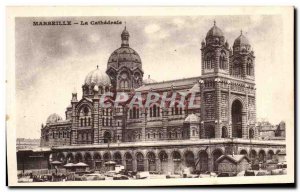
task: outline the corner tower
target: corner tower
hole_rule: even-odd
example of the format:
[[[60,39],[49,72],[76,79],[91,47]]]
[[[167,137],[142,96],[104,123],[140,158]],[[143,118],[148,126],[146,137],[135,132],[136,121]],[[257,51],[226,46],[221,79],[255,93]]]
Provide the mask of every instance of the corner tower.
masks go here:
[[[203,40],[201,49],[202,63],[202,75],[200,81],[201,103],[201,117],[200,138],[254,138],[258,135],[255,129],[256,113],[254,72],[254,54],[247,38],[242,33],[235,41],[233,47],[233,51],[230,49],[221,29],[217,27],[215,21],[214,26],[209,30],[204,41]]]
[[[114,51],[111,55],[108,60],[107,68],[106,72],[109,76],[111,80],[112,85],[115,91],[123,91],[127,92],[142,86],[143,75],[144,73],[142,69],[142,62],[140,57],[138,53],[134,49],[130,48],[129,43],[129,39],[130,35],[125,26],[124,30],[121,34],[121,47]]]
[[[217,27],[215,20],[213,26],[208,32],[206,36],[205,41],[203,39],[201,49],[202,55],[201,53],[202,59],[202,75],[219,74],[229,74],[229,47],[227,41],[225,41],[225,38],[222,31],[219,27]]]

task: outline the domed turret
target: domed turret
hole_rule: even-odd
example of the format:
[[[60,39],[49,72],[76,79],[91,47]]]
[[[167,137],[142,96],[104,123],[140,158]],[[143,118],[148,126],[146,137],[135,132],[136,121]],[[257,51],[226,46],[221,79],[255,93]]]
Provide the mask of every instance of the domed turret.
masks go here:
[[[206,43],[209,44],[213,44],[217,45],[220,44],[224,44],[224,35],[222,31],[219,27],[216,26],[216,22],[214,20],[214,24],[212,28],[207,32],[206,39]]]
[[[104,72],[99,69],[97,65],[97,69],[94,70],[89,73],[88,74],[85,79],[85,83],[83,84],[90,86],[95,86],[93,85],[102,86],[109,86],[111,82],[110,81],[109,77]]]
[[[239,37],[235,39],[233,46],[233,50],[236,51],[250,51],[251,47],[251,46],[248,39],[246,39],[248,38],[244,36],[242,30],[241,33]]]
[[[48,124],[52,123],[56,123],[60,121],[62,121],[62,117],[55,113],[54,113],[50,115],[47,119],[46,123]]]

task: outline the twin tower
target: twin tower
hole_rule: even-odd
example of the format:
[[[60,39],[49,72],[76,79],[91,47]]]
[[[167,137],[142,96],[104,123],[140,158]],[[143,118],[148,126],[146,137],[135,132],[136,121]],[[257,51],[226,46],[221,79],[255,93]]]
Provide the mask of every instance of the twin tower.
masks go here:
[[[256,100],[255,77],[255,73],[254,69],[255,63],[255,57],[248,39],[243,35],[242,30],[239,37],[235,40],[232,49],[229,45],[225,38],[221,29],[217,27],[214,21],[214,26],[209,30],[204,41],[203,39],[201,46],[202,66],[202,74],[200,82],[201,104],[201,132],[208,137],[213,138],[242,138],[246,139],[257,138],[257,130],[255,129],[256,117]]]

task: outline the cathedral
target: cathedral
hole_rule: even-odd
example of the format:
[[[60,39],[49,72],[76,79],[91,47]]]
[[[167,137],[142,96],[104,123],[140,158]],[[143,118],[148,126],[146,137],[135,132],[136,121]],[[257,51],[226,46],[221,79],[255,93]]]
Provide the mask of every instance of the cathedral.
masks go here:
[[[142,60],[139,55],[129,44],[130,34],[125,27],[121,34],[121,47],[117,49],[109,56],[105,73],[97,67],[87,74],[82,85],[82,98],[78,98],[76,92],[72,93],[71,102],[65,111],[65,119],[54,113],[49,116],[45,124],[41,125],[41,147],[50,147],[49,163],[55,160],[65,163],[74,162],[84,162],[89,165],[91,170],[99,170],[103,167],[105,162],[112,160],[125,166],[125,169],[133,171],[156,171],[162,173],[170,172],[176,173],[187,167],[201,172],[216,170],[216,161],[222,154],[243,154],[254,160],[261,162],[274,158],[276,154],[285,149],[285,144],[279,141],[265,141],[259,139],[256,127],[256,99],[255,76],[255,55],[249,40],[241,31],[231,47],[228,43],[222,30],[214,23],[201,43],[201,72],[195,77],[158,82],[148,77],[144,78]],[[162,106],[159,100],[146,107],[142,107],[124,102],[117,106],[105,107],[101,106],[101,96],[110,93],[114,94],[104,102],[114,103],[116,93],[126,93],[130,96],[140,94],[144,99],[148,93],[155,92],[162,97],[165,92],[167,97],[175,94],[174,105]],[[180,104],[179,99],[182,92],[186,93],[184,97],[184,105]],[[188,104],[192,99],[195,104],[190,108]]]

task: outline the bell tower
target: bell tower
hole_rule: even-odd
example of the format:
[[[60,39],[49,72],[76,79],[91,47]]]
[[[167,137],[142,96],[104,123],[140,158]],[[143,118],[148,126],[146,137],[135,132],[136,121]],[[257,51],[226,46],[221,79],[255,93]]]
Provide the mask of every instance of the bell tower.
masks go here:
[[[242,34],[235,40],[232,51],[223,34],[222,30],[217,26],[215,21],[213,26],[208,32],[205,39],[202,42],[201,48],[202,64],[202,75],[200,80],[201,106],[200,138],[254,138],[256,113],[255,97],[254,66],[254,53],[251,49],[248,39]]]
[[[201,44],[202,70],[202,75],[230,74],[229,73],[229,46],[227,41],[225,41],[225,38],[222,31],[219,27],[217,27],[215,20],[213,26],[208,32],[206,36],[205,41],[203,40]]]

